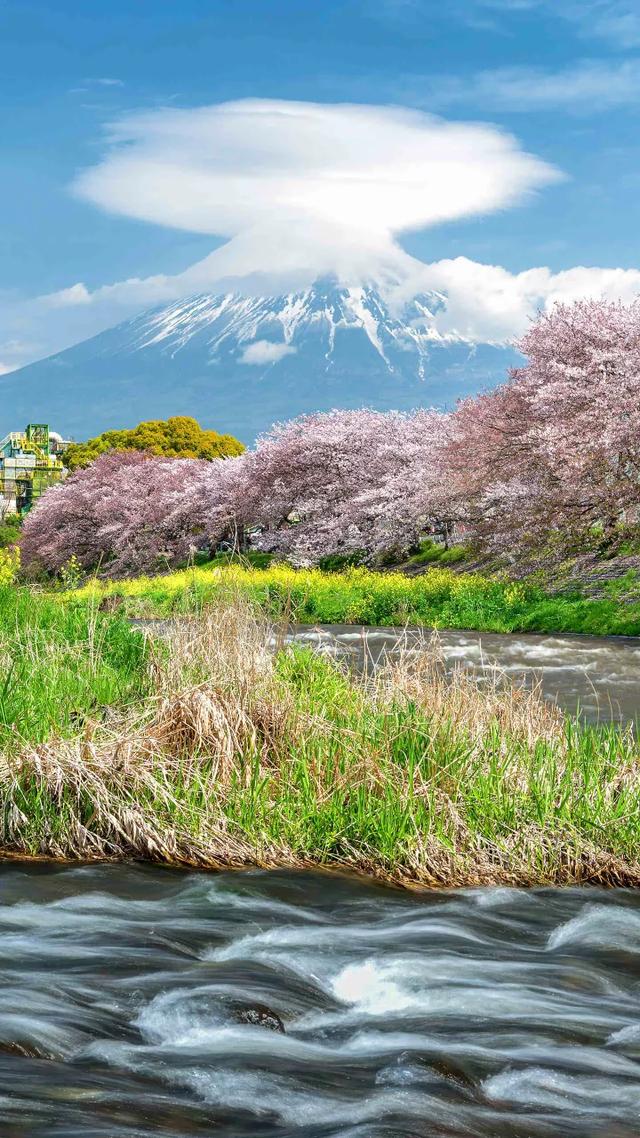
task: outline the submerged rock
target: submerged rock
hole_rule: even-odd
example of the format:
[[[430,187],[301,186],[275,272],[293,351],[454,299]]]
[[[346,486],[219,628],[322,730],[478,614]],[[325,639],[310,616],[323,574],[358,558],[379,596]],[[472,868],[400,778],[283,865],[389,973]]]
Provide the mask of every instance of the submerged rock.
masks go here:
[[[284,1026],[279,1016],[265,1005],[259,1004],[244,1005],[235,1003],[228,1006],[234,1020],[238,1023],[261,1027],[281,1033],[285,1032]]]
[[[0,1041],[0,1055],[8,1055],[34,1059],[49,1060],[54,1059],[52,1055],[36,1045],[28,1042],[4,1041]]]
[[[437,1060],[430,1058],[427,1065],[434,1071],[449,1082],[465,1088],[473,1088],[475,1085],[475,1081],[463,1067],[453,1059],[448,1057],[444,1057]]]

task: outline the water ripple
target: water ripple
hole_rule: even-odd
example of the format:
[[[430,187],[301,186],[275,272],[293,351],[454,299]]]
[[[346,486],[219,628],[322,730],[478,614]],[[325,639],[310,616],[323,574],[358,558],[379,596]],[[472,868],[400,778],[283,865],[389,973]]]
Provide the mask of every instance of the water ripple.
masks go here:
[[[6,864],[0,868],[0,1134],[18,1138],[356,1138],[632,1138],[640,1136],[640,897],[629,891],[495,889],[412,895],[337,876],[282,872],[211,875],[131,866],[59,868]]]

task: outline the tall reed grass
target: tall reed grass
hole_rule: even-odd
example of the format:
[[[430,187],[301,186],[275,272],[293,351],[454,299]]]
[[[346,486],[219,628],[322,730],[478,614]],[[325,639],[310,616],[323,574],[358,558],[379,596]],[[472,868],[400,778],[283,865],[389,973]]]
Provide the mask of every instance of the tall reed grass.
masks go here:
[[[145,640],[115,617],[96,613],[94,602],[71,608],[52,598],[38,598],[37,617],[25,615],[34,596],[20,591],[0,609],[3,629],[44,627],[31,641],[30,667],[56,677],[71,670],[70,645],[77,672],[108,686],[111,703],[88,699],[85,686],[73,701],[62,684],[53,685],[48,703],[14,691],[0,712],[0,850],[80,859],[133,857],[202,866],[332,866],[365,871],[393,881],[426,885],[517,884],[584,881],[640,884],[638,745],[632,735],[615,728],[580,728],[542,700],[538,691],[513,688],[497,677],[484,685],[463,671],[446,674],[436,646],[420,650],[409,643],[404,656],[362,677],[301,647],[289,648],[258,606],[240,593],[218,594],[197,618],[176,623],[168,639]]]

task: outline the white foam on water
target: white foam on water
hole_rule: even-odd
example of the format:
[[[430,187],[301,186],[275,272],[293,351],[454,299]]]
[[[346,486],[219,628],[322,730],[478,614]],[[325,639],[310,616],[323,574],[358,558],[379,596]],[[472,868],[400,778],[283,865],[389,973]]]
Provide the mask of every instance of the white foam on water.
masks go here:
[[[482,678],[494,672],[519,680],[534,677],[540,680],[546,697],[558,702],[573,714],[579,708],[592,719],[598,719],[600,710],[604,719],[632,720],[638,708],[635,692],[640,686],[640,648],[625,641],[600,642],[593,638],[570,636],[545,637],[487,633],[472,634],[446,630],[437,634],[438,644],[448,665],[461,664]],[[393,628],[381,629],[356,626],[351,630],[326,627],[294,633],[293,638],[318,646],[322,637],[337,650],[338,644],[345,651],[353,651],[358,647],[373,660],[391,658],[399,651],[423,651],[432,638],[427,630]],[[617,711],[618,700],[622,702],[622,712]]]
[[[139,1093],[139,1119],[151,1117],[159,1080],[178,1111],[184,1097],[256,1118],[255,1130],[275,1128],[293,1136],[301,1127],[343,1138],[370,1138],[383,1132],[480,1134],[517,1114],[525,1129],[527,1115],[548,1134],[606,1132],[608,1118],[640,1134],[640,1068],[633,1051],[640,1043],[640,991],[621,958],[606,955],[609,948],[640,949],[640,907],[620,891],[613,905],[594,891],[541,893],[507,889],[473,890],[439,896],[434,904],[354,887],[351,895],[342,882],[331,907],[330,882],[319,906],[300,888],[302,907],[265,874],[239,878],[197,876],[198,886],[174,891],[172,875],[164,901],[115,899],[96,890],[69,903],[15,904],[0,910],[14,919],[1,927],[0,1042],[32,1042],[63,1058],[94,1061],[79,1068],[90,1081],[98,1061],[104,1066],[91,1087],[113,1082],[132,1103]],[[460,1059],[465,1070],[494,1073],[483,1083],[486,1096],[447,1094],[429,1070],[429,1057]],[[286,1034],[235,1021],[232,1003],[254,1000],[270,1005],[285,1020]],[[185,954],[173,955],[169,932],[177,926],[184,930]],[[11,1081],[17,1058],[0,1056],[0,1072]],[[148,1097],[142,1079],[152,1080]],[[122,1133],[114,1121],[113,1138]]]
[[[345,1059],[361,1059],[385,1062],[401,1053],[442,1052],[442,1035],[407,1031],[359,1030],[338,1044],[302,1039],[294,1034],[271,1033],[262,1028],[245,1025],[217,1025],[203,1017],[167,1014],[167,1002],[158,1001],[141,1015],[138,1022],[144,1034],[156,1042],[142,1046],[111,1040],[93,1042],[84,1048],[82,1055],[101,1059],[113,1065],[145,1073],[160,1073],[174,1062],[176,1071],[184,1069],[184,1060],[188,1058],[191,1063],[208,1063],[216,1057],[234,1056],[239,1062],[250,1058],[254,1061],[268,1062],[274,1058],[317,1064],[324,1068],[339,1068]],[[536,1046],[497,1033],[494,1043],[473,1043],[474,1038],[447,1041],[445,1054],[483,1061],[490,1055],[500,1062],[516,1061],[525,1064],[555,1066],[593,1075],[630,1078],[638,1077],[638,1067],[634,1061],[596,1047],[543,1044]],[[288,1026],[288,1032],[295,1031],[296,1025]]]
[[[494,909],[507,908],[521,901],[523,896],[523,890],[506,887],[481,888],[465,889],[463,894],[472,899],[478,907],[486,909]],[[539,899],[529,890],[527,896],[527,905],[540,904]]]
[[[159,1069],[169,1063],[171,1054],[189,1054],[192,1060],[206,1063],[216,1056],[227,1057],[231,1054],[240,1061],[249,1057],[267,1062],[275,1057],[283,1059],[302,1060],[326,1065],[335,1060],[336,1048],[322,1043],[298,1039],[295,1035],[271,1031],[263,1027],[246,1024],[219,1024],[194,1017],[188,1022],[177,1017],[164,1020],[156,1013],[151,1027],[147,1018],[144,1030],[163,1038],[154,1044],[136,1045],[112,1040],[94,1041],[83,1050],[84,1055],[98,1055],[113,1064],[127,1066],[134,1070]]]
[[[537,1046],[519,1042],[514,1038],[497,1034],[492,1043],[488,1043],[485,1036],[482,1043],[474,1042],[475,1036],[465,1037],[462,1033],[457,1040],[448,1038],[443,1052],[443,1037],[439,1034],[394,1031],[361,1030],[340,1046],[339,1053],[350,1057],[383,1059],[387,1056],[392,1056],[430,1053],[481,1064],[490,1058],[492,1062],[522,1064],[525,1069],[559,1070],[567,1077],[573,1078],[575,1071],[581,1078],[609,1076],[614,1080],[620,1077],[640,1080],[638,1066],[635,1061],[597,1047],[545,1043]]]
[[[0,919],[3,929],[14,930],[30,934],[42,934],[49,941],[79,939],[88,931],[94,939],[98,935],[111,935],[118,930],[126,932],[139,930],[141,926],[151,926],[159,917],[169,924],[166,902],[144,901],[129,901],[96,894],[82,894],[77,897],[72,897],[45,903],[20,902],[0,907]],[[8,937],[3,934],[2,949],[12,936],[10,931]]]
[[[547,946],[550,951],[571,945],[615,949],[630,952],[640,952],[640,913],[620,906],[589,904],[578,915],[554,930],[549,937]]]
[[[628,1025],[612,1033],[607,1040],[607,1045],[634,1043],[640,1043],[640,1022]],[[640,1008],[638,1012],[640,1020]]]
[[[264,959],[266,954],[280,954],[297,950],[308,953],[312,949],[328,951],[339,956],[360,946],[371,947],[401,941],[403,936],[415,937],[421,934],[428,934],[430,938],[449,938],[469,944],[482,945],[487,943],[486,938],[471,930],[468,926],[458,922],[439,919],[436,915],[423,917],[424,910],[415,909],[416,919],[403,921],[398,919],[372,924],[333,924],[318,928],[287,926],[283,928],[272,929],[239,938],[224,946],[205,950],[202,958],[211,961],[223,961],[250,957]]]
[[[215,883],[208,888],[208,898],[224,909],[231,909],[256,913],[264,913],[274,917],[293,918],[302,924],[306,921],[313,924],[332,926],[332,918],[322,913],[280,901],[253,895],[249,893],[234,893],[223,887],[217,887]]]
[[[420,1119],[429,1118],[432,1123],[447,1124],[459,1119],[459,1112],[435,1097],[414,1091],[384,1090],[359,1098],[340,1098],[325,1091],[321,1093],[303,1090],[290,1079],[261,1072],[212,1071],[196,1069],[180,1072],[179,1082],[191,1088],[208,1104],[257,1114],[272,1113],[285,1125],[299,1127],[338,1124],[351,1125],[366,1122],[377,1122],[391,1115]]]
[[[329,633],[335,643],[339,645],[357,643],[361,643],[368,646],[370,640],[387,639],[384,633],[381,637],[378,633],[369,633],[366,629],[362,629],[354,632],[349,632]],[[390,638],[395,642],[396,637],[395,635]]]
[[[478,1017],[487,1021],[526,1018],[529,1023],[559,1021],[568,1014],[566,995],[542,990],[531,977],[528,985],[523,982],[503,983],[508,967],[497,962],[492,968],[490,961],[483,975],[484,963],[451,959],[448,969],[439,971],[431,960],[405,956],[397,956],[390,959],[371,958],[361,962],[349,964],[336,974],[332,982],[333,993],[342,1003],[353,1006],[360,1015],[369,1016],[411,1012],[421,1015]]]
[[[334,979],[332,985],[334,995],[345,1004],[357,1005],[359,1011],[376,1015],[391,1011],[401,1011],[416,1005],[417,995],[406,982],[402,982],[395,968],[382,966],[374,960],[369,960],[362,963],[348,965]]]
[[[507,1070],[486,1080],[483,1087],[486,1096],[491,1100],[565,1112],[592,1112],[598,1109],[605,1109],[608,1118],[631,1116],[638,1119],[640,1110],[640,1079],[636,1082],[618,1080],[614,1081],[592,1075],[576,1076],[541,1067],[531,1067],[525,1070]]]
[[[36,937],[30,934],[3,934],[0,945],[2,956],[2,964],[5,968],[9,962],[23,964],[29,959],[58,956],[63,945],[65,958],[79,962],[95,960],[96,951],[94,946],[61,937]],[[129,958],[132,952],[131,948],[122,948],[119,953],[115,945],[110,955]]]
[[[68,1026],[61,1027],[45,1018],[17,1012],[13,1014],[0,1014],[0,1042],[29,1044],[34,1045],[47,1054],[54,1054],[60,1057],[67,1057],[86,1040],[87,1036]]]
[[[181,1040],[187,1039],[191,1033],[199,1030],[203,1027],[209,1029],[225,1026],[229,1018],[224,1012],[223,1008],[215,1009],[208,1004],[206,1011],[201,1016],[193,1005],[211,995],[211,990],[200,987],[163,992],[156,996],[142,1009],[137,1018],[136,1024],[147,1041],[152,1044],[171,1043],[176,1046],[181,1046]]]

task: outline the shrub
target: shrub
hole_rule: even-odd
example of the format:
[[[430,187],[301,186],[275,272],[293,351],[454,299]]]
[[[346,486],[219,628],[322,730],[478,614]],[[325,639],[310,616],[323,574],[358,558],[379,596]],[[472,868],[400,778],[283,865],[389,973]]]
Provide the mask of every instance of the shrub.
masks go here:
[[[21,524],[21,518],[16,514],[7,514],[0,521],[0,549],[5,549],[13,545],[19,540]]]
[[[336,573],[348,568],[362,564],[364,557],[364,551],[361,550],[346,554],[332,554],[320,558],[318,562],[318,567],[322,572]]]

